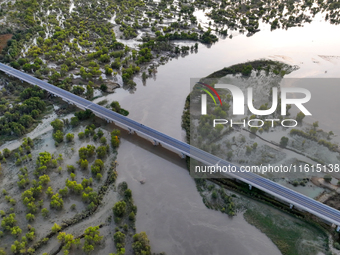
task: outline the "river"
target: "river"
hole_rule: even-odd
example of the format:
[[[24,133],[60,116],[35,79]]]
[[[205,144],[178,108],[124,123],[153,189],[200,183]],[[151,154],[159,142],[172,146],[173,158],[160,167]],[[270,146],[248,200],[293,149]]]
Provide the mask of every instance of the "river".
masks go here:
[[[224,214],[206,208],[186,168],[185,161],[175,154],[149,143],[135,135],[123,135],[117,159],[119,176],[118,181],[126,181],[131,189],[138,209],[136,225],[137,232],[145,231],[150,239],[153,252],[165,252],[170,255],[175,254],[269,254],[273,255],[281,253],[268,237],[246,222],[241,214],[231,218]],[[210,47],[200,44],[198,52],[169,61],[166,65],[158,67],[155,78],[148,79],[145,86],[136,78],[137,88],[133,93],[120,88],[113,94],[106,96],[109,102],[116,100],[120,102],[121,106],[130,112],[129,117],[175,138],[185,141],[185,134],[181,127],[181,120],[185,99],[190,91],[190,78],[201,78],[224,67],[243,62],[263,58],[283,61],[289,64],[298,65],[300,69],[286,76],[292,78],[316,77],[321,78],[338,77],[340,54],[340,35],[336,27],[321,20],[321,15],[317,15],[314,21],[301,27],[271,31],[269,25],[260,24],[261,31],[250,38],[234,32],[232,39],[227,38],[218,42]],[[333,86],[331,90],[326,90],[317,86],[311,86],[312,95],[321,93],[333,103],[332,107],[338,107],[337,99],[339,87]],[[327,129],[331,127],[328,120],[339,120],[336,110],[326,116],[319,109],[309,121],[319,120],[321,127]],[[38,129],[26,136],[34,137],[51,129],[47,123],[51,119],[45,119]],[[13,148],[20,143],[16,141],[4,144],[1,148]],[[337,129],[332,122],[332,129],[336,134]],[[95,102],[102,101],[103,97],[95,100]],[[146,183],[140,184],[141,179]]]
[[[245,221],[242,215],[231,218],[224,214],[206,208],[199,194],[196,190],[195,183],[186,170],[185,163],[179,156],[153,146],[131,136],[123,139],[119,149],[118,160],[119,181],[126,181],[131,189],[138,208],[136,227],[138,232],[145,231],[150,239],[153,252],[160,252],[164,251],[168,254],[280,254],[279,250],[265,235]],[[174,59],[165,65],[159,67],[155,79],[148,79],[145,86],[137,80],[137,89],[132,93],[122,89],[106,97],[109,101],[116,100],[120,102],[121,106],[130,112],[129,117],[178,139],[185,140],[185,134],[181,128],[181,117],[186,97],[190,91],[190,78],[199,78],[230,65],[256,59],[264,58],[283,61],[289,64],[301,66],[299,70],[287,76],[293,78],[316,77],[322,78],[338,76],[337,57],[323,57],[327,56],[340,56],[340,35],[336,26],[325,23],[319,14],[311,24],[305,24],[303,28],[299,27],[287,30],[279,30],[271,31],[268,25],[260,24],[261,31],[253,36],[249,37],[235,33],[232,39],[227,38],[218,42],[211,47],[200,45],[198,52],[182,58]],[[322,113],[318,113],[314,118],[323,121]],[[139,180],[145,180],[145,184],[140,184]],[[333,91],[328,91],[331,96]]]

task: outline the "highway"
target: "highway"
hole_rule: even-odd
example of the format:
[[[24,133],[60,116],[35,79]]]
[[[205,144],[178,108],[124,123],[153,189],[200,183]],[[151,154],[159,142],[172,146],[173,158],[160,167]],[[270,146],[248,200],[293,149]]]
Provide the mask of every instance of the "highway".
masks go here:
[[[82,109],[89,109],[97,116],[104,119],[109,122],[113,122],[150,139],[174,150],[197,160],[205,164],[210,165],[229,166],[235,166],[226,161],[186,143],[173,138],[165,134],[137,122],[101,106],[73,94],[46,82],[8,66],[0,63],[0,70],[9,75],[15,77],[32,85],[36,85],[54,95],[59,97],[68,102],[77,106]],[[279,184],[253,173],[239,172],[233,173],[227,173],[230,177],[238,179],[271,195],[290,204],[306,211],[332,224],[340,226],[340,211],[337,210]]]

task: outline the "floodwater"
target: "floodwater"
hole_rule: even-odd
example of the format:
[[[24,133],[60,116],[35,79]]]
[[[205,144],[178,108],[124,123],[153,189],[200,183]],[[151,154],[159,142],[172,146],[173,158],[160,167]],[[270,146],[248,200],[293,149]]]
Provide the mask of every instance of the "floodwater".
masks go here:
[[[180,159],[178,155],[159,148],[134,135],[128,135],[127,139],[123,139],[118,152],[118,182],[126,181],[133,193],[134,200],[138,208],[136,226],[137,232],[145,231],[150,239],[153,252],[160,252],[164,251],[168,254],[245,254],[280,254],[279,250],[265,235],[245,221],[242,215],[232,218],[220,212],[207,209],[203,203],[201,197],[196,189],[194,181],[185,168],[185,161]],[[146,181],[142,185],[140,181]]]
[[[241,214],[231,219],[226,215],[206,208],[200,196],[196,190],[195,184],[186,169],[185,162],[178,156],[142,141],[131,135],[123,137],[118,156],[118,168],[119,176],[118,181],[126,181],[133,192],[134,200],[138,207],[137,220],[136,224],[138,232],[145,231],[150,238],[153,252],[160,252],[164,251],[168,254],[281,254],[275,245],[261,232],[245,222]],[[261,31],[251,37],[234,33],[232,40],[228,38],[220,41],[211,47],[200,45],[198,52],[182,58],[174,59],[165,65],[159,67],[154,79],[148,79],[145,86],[137,79],[137,89],[132,93],[122,89],[106,97],[109,102],[116,100],[120,102],[121,106],[130,112],[129,117],[162,132],[184,141],[186,136],[181,128],[181,117],[186,97],[190,91],[190,78],[197,78],[204,77],[213,72],[234,64],[262,58],[277,60],[300,66],[299,70],[287,76],[293,78],[316,77],[322,78],[339,76],[337,62],[337,57],[329,57],[332,61],[323,56],[340,56],[340,35],[337,27],[321,21],[321,14],[311,24],[307,24],[302,28],[292,28],[287,31],[283,30],[270,31],[270,26],[261,24]],[[317,119],[322,119],[322,114],[316,113],[313,117]],[[333,94],[330,90],[329,95],[334,99],[339,94]],[[141,180],[145,180],[145,184],[140,184]]]
[[[281,254],[276,246],[261,232],[246,222],[241,214],[232,218],[219,212],[207,209],[203,203],[193,180],[186,169],[185,161],[175,154],[149,143],[135,135],[124,134],[118,155],[118,181],[126,181],[131,189],[138,209],[136,225],[138,232],[145,231],[150,239],[153,252],[165,252],[169,254],[266,254]],[[120,102],[121,106],[130,112],[129,117],[175,138],[185,141],[185,134],[181,127],[181,117],[186,97],[190,91],[190,78],[201,78],[224,67],[243,62],[263,58],[277,60],[301,67],[287,77],[295,78],[316,77],[321,78],[338,77],[340,53],[338,27],[321,21],[321,14],[311,24],[307,24],[302,28],[292,28],[287,31],[283,30],[270,31],[270,26],[261,24],[261,31],[250,38],[233,32],[233,39],[226,38],[209,47],[200,44],[198,52],[169,61],[166,65],[158,67],[155,77],[148,79],[145,86],[136,78],[137,88],[133,93],[120,88],[113,94],[106,96],[109,102],[116,100]],[[313,114],[313,119],[323,120],[324,116],[320,110]],[[45,121],[39,126],[40,133],[50,130]],[[329,101],[335,100],[338,94],[329,90]],[[328,119],[337,119],[337,112],[333,111]],[[13,142],[2,146],[1,149],[17,144]],[[35,138],[36,130],[26,136]],[[322,90],[314,86],[312,94]],[[105,98],[102,97],[95,100],[97,103]],[[145,180],[145,185],[139,182]],[[334,90],[339,89],[334,85]]]

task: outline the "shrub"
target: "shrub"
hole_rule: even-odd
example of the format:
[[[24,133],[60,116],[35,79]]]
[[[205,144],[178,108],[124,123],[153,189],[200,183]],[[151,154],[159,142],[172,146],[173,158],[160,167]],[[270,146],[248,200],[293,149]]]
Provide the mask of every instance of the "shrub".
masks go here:
[[[3,155],[6,159],[7,158],[10,156],[11,152],[8,148],[5,148],[3,151]]]
[[[61,227],[56,223],[55,222],[51,229],[53,233],[54,232],[55,233],[61,230]]]
[[[117,249],[123,248],[125,245],[125,236],[126,238],[125,234],[119,231],[117,231],[114,235],[114,239],[115,245]]]
[[[51,122],[51,126],[53,127],[54,131],[62,131],[64,126],[64,122],[58,119],[55,120]]]
[[[106,146],[99,146],[96,150],[98,158],[102,159],[103,157],[104,159],[107,153],[107,151]],[[106,137],[101,137],[104,138]]]
[[[133,237],[133,242],[132,247],[135,254],[151,255],[151,247],[150,247],[148,238],[145,232],[140,232],[142,233],[136,234]]]
[[[288,138],[284,136],[283,136],[280,141],[280,146],[285,147],[288,145],[289,138]]]
[[[72,173],[75,172],[76,168],[72,165],[67,165],[67,171],[71,173],[72,171]]]
[[[85,137],[85,133],[83,132],[82,132],[78,133],[78,135],[79,139],[83,139]]]
[[[64,136],[63,132],[59,130],[57,130],[53,135],[53,137],[56,142],[56,143],[60,143],[63,142]]]
[[[41,211],[43,217],[46,217],[44,218],[48,217],[49,213],[49,210],[45,208],[44,207]]]
[[[116,203],[113,208],[113,212],[115,216],[119,217],[123,216],[126,210],[126,203],[124,201],[120,201]]]
[[[61,209],[63,206],[63,201],[61,197],[60,197],[58,193],[56,193],[56,194],[52,196],[50,204],[51,207],[57,209]]]
[[[331,175],[327,174],[324,176],[324,180],[329,183],[333,180],[332,179]]]
[[[66,136],[67,143],[68,142],[69,142],[73,141],[74,137],[74,134],[70,133],[69,132]]]
[[[132,191],[130,189],[126,189],[124,192],[124,196],[128,199],[132,197]]]
[[[212,197],[213,199],[217,199],[218,195],[217,197],[217,192],[214,190],[212,193]]]
[[[35,216],[33,214],[29,213],[26,215],[26,219],[30,222],[34,221],[35,220]]]
[[[135,221],[135,213],[133,212],[132,211],[129,215],[129,220],[134,221]]]

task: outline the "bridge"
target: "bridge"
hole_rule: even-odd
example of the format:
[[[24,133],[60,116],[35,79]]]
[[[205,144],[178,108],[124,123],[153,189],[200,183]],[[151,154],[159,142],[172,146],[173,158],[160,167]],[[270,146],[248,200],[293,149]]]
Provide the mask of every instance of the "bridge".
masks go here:
[[[137,122],[126,117],[73,94],[46,82],[20,71],[0,63],[0,71],[33,85],[36,85],[41,88],[69,103],[75,105],[81,109],[86,109],[91,110],[94,114],[110,123],[114,123],[119,126],[126,128],[131,133],[135,132],[153,141],[155,145],[160,144],[173,150],[179,153],[183,156],[187,156],[207,165],[230,166],[238,167],[228,162],[213,155],[167,135]],[[249,184],[249,188],[255,187],[277,198],[290,204],[291,209],[294,206],[310,213],[324,220],[330,224],[336,225],[339,232],[340,228],[340,211],[330,207],[315,200],[290,189],[256,174],[238,171],[234,173],[228,173],[229,176]]]

